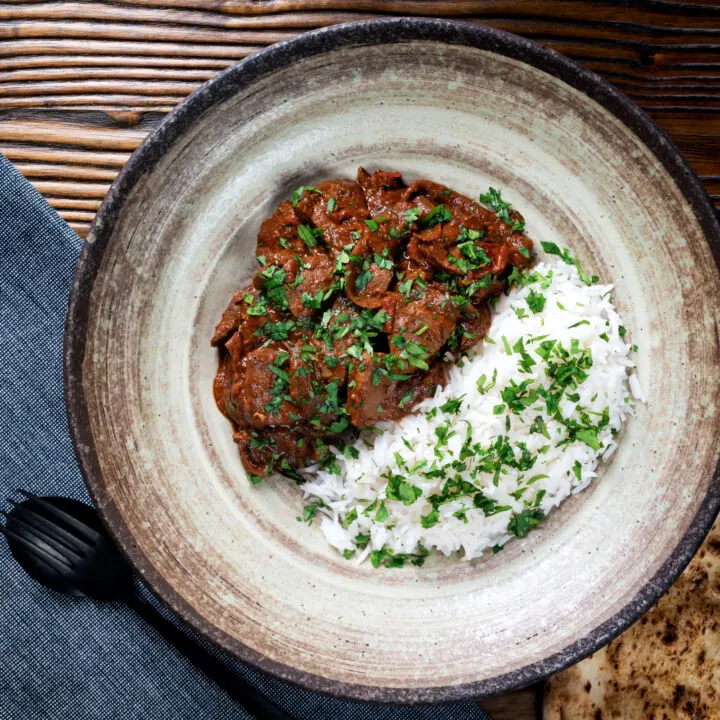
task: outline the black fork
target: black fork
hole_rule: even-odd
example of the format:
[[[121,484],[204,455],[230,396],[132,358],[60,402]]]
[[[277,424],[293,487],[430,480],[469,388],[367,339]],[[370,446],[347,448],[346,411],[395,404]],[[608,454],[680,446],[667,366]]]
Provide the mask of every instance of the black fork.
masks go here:
[[[74,500],[57,497],[39,497],[23,491],[18,491],[26,499],[14,505],[10,512],[2,513],[7,519],[4,527],[0,526],[0,533],[5,535],[14,557],[34,579],[53,589],[79,597],[89,597],[102,601],[121,601],[129,605],[194,664],[251,713],[261,720],[290,720],[290,716],[230,669],[220,660],[195,642],[137,594],[132,571],[105,531],[94,508]]]

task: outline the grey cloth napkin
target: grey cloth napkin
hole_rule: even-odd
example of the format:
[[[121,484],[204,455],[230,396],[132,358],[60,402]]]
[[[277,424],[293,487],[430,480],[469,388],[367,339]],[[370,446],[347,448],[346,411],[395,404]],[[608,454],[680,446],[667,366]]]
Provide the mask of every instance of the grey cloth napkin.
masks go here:
[[[0,539],[0,720],[244,720],[250,716],[124,605],[73,599],[45,589],[29,578],[13,559],[4,540]],[[65,415],[61,359],[65,310],[81,240],[4,157],[0,156],[0,509],[9,509],[5,501],[19,487],[39,494],[67,496],[90,502],[71,445]],[[490,720],[475,702],[413,707],[399,707],[337,700],[284,683],[246,666],[215,650],[227,663],[299,720]],[[172,617],[144,588],[145,597]]]

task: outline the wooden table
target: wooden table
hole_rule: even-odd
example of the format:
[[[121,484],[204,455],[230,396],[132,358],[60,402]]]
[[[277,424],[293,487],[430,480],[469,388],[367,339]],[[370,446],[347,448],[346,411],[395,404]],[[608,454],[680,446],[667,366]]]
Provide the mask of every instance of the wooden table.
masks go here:
[[[29,179],[82,237],[110,184],[136,146],[178,102],[213,74],[267,45],[321,26],[386,15],[423,15],[456,18],[484,24],[529,37],[578,60],[613,83],[647,111],[682,150],[716,204],[720,207],[720,0],[608,2],[571,0],[436,0],[254,0],[123,0],[116,3],[63,1],[52,2],[7,0],[0,8],[0,149]],[[534,716],[532,691],[524,691],[484,702],[498,720],[531,720]]]
[[[254,0],[125,0],[117,3],[61,1],[55,2],[10,0],[0,7],[0,150],[13,161],[82,237],[112,180],[137,145],[173,106],[214,73],[267,45],[309,29],[376,16],[397,14],[454,17],[524,35],[575,58],[616,85],[648,112],[683,151],[715,202],[720,205],[720,0],[611,2],[584,2],[577,0],[436,0]]]

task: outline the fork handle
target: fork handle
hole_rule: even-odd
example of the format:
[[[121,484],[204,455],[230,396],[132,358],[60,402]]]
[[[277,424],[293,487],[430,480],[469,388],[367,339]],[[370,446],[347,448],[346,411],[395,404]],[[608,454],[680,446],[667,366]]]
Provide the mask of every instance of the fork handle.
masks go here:
[[[196,643],[181,630],[168,620],[155,608],[135,593],[127,601],[130,607],[134,610],[149,624],[210,679],[214,682],[248,711],[260,720],[292,720],[291,716],[286,713],[216,657]]]

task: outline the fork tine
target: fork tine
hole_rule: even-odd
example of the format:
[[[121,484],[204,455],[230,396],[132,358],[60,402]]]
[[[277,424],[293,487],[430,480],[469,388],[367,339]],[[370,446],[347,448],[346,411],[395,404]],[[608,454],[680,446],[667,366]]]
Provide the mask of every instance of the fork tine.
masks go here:
[[[23,521],[32,526],[44,534],[52,537],[56,540],[61,543],[69,550],[77,554],[86,553],[92,549],[93,545],[49,520],[31,507],[31,503],[21,503],[10,514],[4,513],[8,518],[11,514],[15,517],[22,517]]]
[[[25,510],[25,505],[17,506],[10,517],[10,521],[25,528],[28,535],[36,537],[61,555],[65,555],[69,552],[81,560],[85,555],[83,546],[88,547],[82,540],[75,540],[73,536],[68,533],[64,533],[70,540],[64,540],[62,536],[63,530],[30,511]],[[44,527],[38,520],[44,521]]]
[[[64,566],[69,570],[74,570],[74,564],[69,560],[37,536],[34,532],[27,536],[21,533],[17,533],[12,529],[5,526],[2,531],[9,538],[23,545],[29,551],[35,555],[40,556],[48,563],[58,566]]]
[[[42,498],[18,488],[18,492],[34,502],[56,518],[61,520],[67,525],[82,535],[87,542],[94,543],[100,539],[101,535],[81,521]]]
[[[11,539],[23,544],[35,561],[43,565],[49,571],[61,579],[66,580],[68,575],[67,569],[62,566],[56,564],[50,560],[45,558],[42,554],[38,553],[33,546],[29,546],[24,543],[24,540],[11,531],[0,525],[0,533]]]

